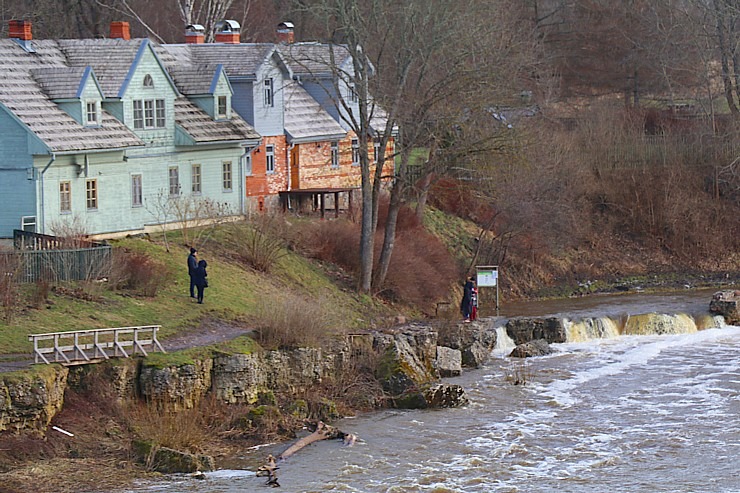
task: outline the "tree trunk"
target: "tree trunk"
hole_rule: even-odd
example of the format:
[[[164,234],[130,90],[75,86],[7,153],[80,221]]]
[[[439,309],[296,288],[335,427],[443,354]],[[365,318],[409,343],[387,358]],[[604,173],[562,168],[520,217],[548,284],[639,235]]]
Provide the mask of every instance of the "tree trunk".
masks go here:
[[[423,223],[426,204],[428,199],[429,191],[430,190],[433,176],[431,172],[424,175],[420,183],[420,190],[419,195],[417,201],[416,211],[416,216],[420,223]]]
[[[329,439],[334,439],[341,438],[346,440],[347,436],[352,436],[342,432],[336,428],[319,421],[314,432],[307,436],[300,439],[283,452],[279,457],[279,459],[286,459],[300,450],[314,442]]]

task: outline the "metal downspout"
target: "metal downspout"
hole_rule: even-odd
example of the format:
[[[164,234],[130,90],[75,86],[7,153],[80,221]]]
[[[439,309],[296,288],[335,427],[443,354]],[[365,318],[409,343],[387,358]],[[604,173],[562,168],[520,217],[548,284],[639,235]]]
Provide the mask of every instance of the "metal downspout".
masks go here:
[[[44,177],[45,173],[56,159],[56,155],[52,151],[50,160],[41,172],[40,184],[41,206],[41,233],[46,235],[45,224],[45,205],[44,182]]]
[[[296,144],[292,141],[287,152],[287,191],[289,192],[292,191],[292,151]],[[288,192],[286,201],[287,201],[287,210],[291,210],[290,196],[292,196]]]

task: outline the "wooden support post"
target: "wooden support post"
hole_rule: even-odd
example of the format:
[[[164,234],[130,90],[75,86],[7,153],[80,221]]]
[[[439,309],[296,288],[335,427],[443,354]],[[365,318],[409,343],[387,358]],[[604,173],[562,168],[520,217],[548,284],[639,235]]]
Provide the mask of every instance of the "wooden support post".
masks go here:
[[[335,212],[335,218],[338,218],[339,216],[339,192],[334,192]]]

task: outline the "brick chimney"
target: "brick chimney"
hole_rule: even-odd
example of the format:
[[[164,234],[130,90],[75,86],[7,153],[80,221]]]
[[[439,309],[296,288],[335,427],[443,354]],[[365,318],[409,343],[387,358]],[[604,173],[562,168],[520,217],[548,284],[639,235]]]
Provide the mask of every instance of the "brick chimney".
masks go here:
[[[186,27],[185,40],[186,44],[204,44],[205,30],[204,26],[197,24],[192,24],[187,26]]]
[[[279,23],[276,30],[277,36],[277,42],[283,44],[294,44],[294,26],[292,22],[286,22],[288,21]]]
[[[130,40],[130,27],[129,22],[123,21],[113,21],[110,25],[110,39],[117,39]]]
[[[27,20],[9,20],[9,38],[18,39],[24,41],[32,41],[32,25],[31,21]]]
[[[234,20],[226,20],[216,23],[216,29],[215,40],[217,43],[236,44],[240,44],[240,24]]]

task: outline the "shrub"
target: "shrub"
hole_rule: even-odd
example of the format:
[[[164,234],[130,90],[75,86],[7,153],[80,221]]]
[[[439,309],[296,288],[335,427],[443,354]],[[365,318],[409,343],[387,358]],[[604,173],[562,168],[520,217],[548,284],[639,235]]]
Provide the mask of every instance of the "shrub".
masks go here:
[[[276,299],[262,299],[257,306],[255,317],[255,324],[257,328],[257,340],[263,347],[268,349],[310,347],[319,347],[330,331],[328,317],[321,302],[305,299],[293,294],[288,293]]]
[[[281,215],[257,214],[252,216],[249,223],[234,223],[228,240],[241,259],[256,270],[265,273],[269,272],[279,259],[287,254],[286,248],[287,244],[285,238],[286,234],[285,223]]]
[[[167,281],[170,275],[165,265],[144,253],[140,253],[114,249],[113,254],[113,265],[108,285],[113,289],[123,289],[135,291],[142,296],[155,297],[158,291]]]

